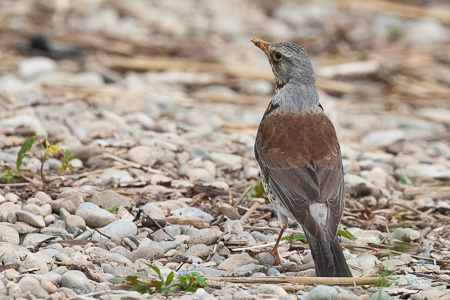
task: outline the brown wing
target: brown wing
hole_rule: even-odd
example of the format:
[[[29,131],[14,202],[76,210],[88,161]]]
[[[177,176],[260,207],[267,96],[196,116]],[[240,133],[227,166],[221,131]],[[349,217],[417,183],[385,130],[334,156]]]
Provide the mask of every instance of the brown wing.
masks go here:
[[[265,115],[259,127],[255,145],[255,153],[263,174],[272,190],[295,219],[308,230],[310,234],[320,241],[324,239],[323,232],[312,216],[309,207],[314,202],[327,202],[328,216],[326,222],[326,228],[322,228],[329,239],[334,240],[343,210],[344,198],[344,186],[342,164],[340,153],[340,148],[333,125],[323,113],[302,115],[284,112],[280,114]]]

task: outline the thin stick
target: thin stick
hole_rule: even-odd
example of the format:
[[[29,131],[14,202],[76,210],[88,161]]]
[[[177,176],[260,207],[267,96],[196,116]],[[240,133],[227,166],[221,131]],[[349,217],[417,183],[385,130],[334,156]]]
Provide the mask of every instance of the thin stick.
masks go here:
[[[277,231],[281,231],[281,228],[274,227],[270,227],[266,226],[267,227],[249,226],[244,226],[244,229],[253,230],[268,230]],[[295,230],[287,228],[285,232],[295,233],[304,234],[304,232],[302,231]]]
[[[288,283],[297,284],[303,284],[316,285],[320,284],[331,285],[370,285],[377,284],[383,279],[380,277],[364,277],[360,278],[332,277],[301,277],[287,276],[283,277],[273,276],[269,276],[265,277],[208,277],[207,280],[210,281],[218,281],[236,283],[243,283],[266,284],[284,284]]]
[[[255,202],[247,212],[241,217],[240,221],[243,225],[245,222],[253,213],[260,205],[260,203],[259,202]]]
[[[150,173],[158,174],[162,174],[164,175],[165,173],[159,170],[151,168],[151,167],[144,166],[140,164],[130,161],[124,159],[116,155],[114,155],[110,153],[104,153],[102,156],[115,160],[130,166],[135,168],[142,169]]]
[[[252,186],[248,186],[250,187],[247,187],[245,191],[242,193],[240,197],[233,206],[235,209],[239,204],[240,206],[240,204],[246,195],[252,188]]]

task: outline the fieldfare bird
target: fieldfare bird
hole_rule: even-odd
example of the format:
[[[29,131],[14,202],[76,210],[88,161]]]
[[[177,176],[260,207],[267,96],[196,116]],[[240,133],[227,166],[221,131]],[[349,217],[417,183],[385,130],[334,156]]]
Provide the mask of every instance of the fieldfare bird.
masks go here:
[[[313,67],[304,49],[295,44],[289,43],[271,44],[258,39],[252,39],[253,43],[267,55],[276,80],[275,93],[265,112],[258,129],[255,144],[255,155],[261,169],[261,179],[268,198],[276,208],[279,220],[282,228],[272,252],[279,264],[277,248],[283,233],[287,227],[289,217],[294,219],[302,226],[309,243],[315,265],[316,275],[322,277],[352,277],[344,256],[337,233],[338,226],[343,213],[345,198],[344,176],[339,143],[333,125],[324,113],[319,98]]]

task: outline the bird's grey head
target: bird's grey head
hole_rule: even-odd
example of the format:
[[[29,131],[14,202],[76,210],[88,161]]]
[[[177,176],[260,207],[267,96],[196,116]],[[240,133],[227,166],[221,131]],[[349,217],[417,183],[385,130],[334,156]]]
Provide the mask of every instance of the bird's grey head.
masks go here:
[[[277,88],[278,89],[289,83],[315,83],[315,75],[309,58],[305,50],[301,47],[295,44],[285,42],[273,44],[257,39],[252,39],[251,41],[264,52],[267,56],[271,65],[276,80]]]

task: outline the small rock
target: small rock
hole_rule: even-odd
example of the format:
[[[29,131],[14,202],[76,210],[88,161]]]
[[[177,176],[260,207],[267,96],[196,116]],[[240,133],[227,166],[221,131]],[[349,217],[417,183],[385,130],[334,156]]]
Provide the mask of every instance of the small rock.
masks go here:
[[[195,168],[188,170],[186,175],[187,175],[190,181],[198,181],[202,180],[204,181],[208,181],[211,179],[213,180],[207,170],[206,170],[202,168]]]
[[[287,292],[282,288],[276,285],[268,284],[263,284],[258,287],[257,292],[256,290],[257,295],[269,295],[277,297],[282,297],[287,295]]]
[[[36,227],[41,228],[45,227],[44,217],[35,215],[34,214],[26,211],[20,210],[16,212],[17,217],[23,221],[31,225]]]
[[[394,245],[395,241],[402,241],[407,242],[414,241],[420,238],[420,232],[416,230],[414,230],[410,228],[397,228],[388,236],[388,239],[392,245],[393,243]]]
[[[36,279],[30,276],[24,276],[18,283],[19,286],[23,294],[28,292],[32,294],[38,298],[45,298],[48,296],[48,292],[40,286],[39,280]]]
[[[86,224],[85,220],[81,217],[76,215],[70,215],[66,218],[65,223],[66,221],[66,227],[68,228],[73,227],[78,228],[84,231],[85,229],[86,231]]]
[[[73,271],[68,271],[63,274],[61,278],[61,282],[60,283],[61,287],[64,287],[72,289],[78,289],[82,291],[88,291],[92,292],[94,290],[94,286],[89,280],[83,272],[75,270],[71,270]]]
[[[136,235],[137,231],[137,227],[135,223],[129,220],[123,219],[119,220],[117,220],[111,223],[104,227],[100,228],[98,228],[99,231],[107,235],[108,236],[113,237],[122,238],[128,235]],[[104,240],[107,239],[103,236],[100,236],[100,234],[96,232],[95,232],[92,237],[93,240],[99,241],[100,239]]]
[[[145,166],[152,166],[156,163],[158,158],[154,153],[153,149],[151,147],[147,146],[137,146],[132,148],[131,148],[128,153],[128,159],[132,161]]]
[[[197,208],[193,207],[182,207],[184,208],[180,208],[173,211],[173,215],[176,216],[181,216],[197,218],[201,218],[207,221],[211,221],[214,220],[214,217],[208,213],[205,212]]]
[[[380,290],[374,293],[370,296],[369,300],[388,300],[392,298],[385,292],[386,291]]]
[[[210,252],[210,251],[209,247],[203,244],[197,244],[192,246],[182,255],[187,256],[195,256],[201,258],[205,258],[209,256]]]
[[[93,203],[87,202],[80,205],[76,211],[75,215],[82,217],[85,221],[87,226],[93,228],[97,228],[105,226],[116,220],[115,215],[108,211],[99,207]]]
[[[95,194],[93,196],[91,202],[99,206],[100,207],[105,209],[110,208],[116,205],[119,205],[127,209],[131,209],[135,204],[133,200],[130,198],[119,194],[114,191],[110,190],[106,190]]]
[[[344,178],[345,182],[346,190],[352,197],[358,198],[369,195],[373,195],[375,192],[379,192],[379,189],[373,184],[367,180],[359,176],[352,174],[345,174]]]
[[[257,258],[257,259],[259,262],[261,264],[265,266],[273,266],[275,263],[275,257],[270,253],[266,252],[265,252],[258,253]]]
[[[133,183],[135,180],[127,171],[123,170],[112,169],[108,169],[104,171],[103,172],[99,177],[102,181],[111,181],[111,180],[120,184]]]
[[[241,266],[253,263],[257,263],[257,261],[250,257],[245,255],[231,255],[231,256],[218,265],[218,269],[229,271],[233,271],[237,268]]]
[[[37,75],[40,75],[47,72],[55,71],[57,67],[54,61],[46,57],[34,57],[23,60],[19,65],[19,73],[22,78],[28,79]]]
[[[55,212],[59,213],[60,209],[63,208],[67,210],[70,214],[74,214],[80,205],[84,203],[84,200],[78,191],[70,191],[66,193],[68,194],[60,194],[60,195],[57,200],[51,202],[52,207]],[[68,195],[65,197],[63,196]]]
[[[162,247],[149,239],[143,239],[140,244],[138,248],[130,254],[129,259],[134,262],[138,259],[143,258],[143,259],[147,259],[151,261],[155,259],[158,259],[164,256],[164,251]]]
[[[338,293],[336,300],[361,300],[357,295],[350,293]]]
[[[20,241],[19,236],[19,234],[14,228],[0,224],[0,241],[3,242],[8,242],[13,244],[18,245]]]
[[[189,242],[190,245],[199,244],[210,245],[215,243],[219,238],[222,234],[219,230],[214,229],[210,228],[204,228],[206,229],[201,229],[191,235]]]
[[[247,300],[254,299],[255,297],[247,291],[243,290],[244,291],[237,291],[237,292],[233,294],[233,299],[236,300]]]
[[[385,130],[375,131],[370,133],[364,137],[361,141],[362,144],[372,147],[377,148],[382,148],[388,150],[388,152],[395,153],[402,152],[405,140],[405,132],[401,130],[397,129],[391,129],[389,130]]]
[[[322,285],[318,285],[307,295],[306,300],[333,300],[337,299],[338,293],[338,291],[334,288],[330,286]]]

